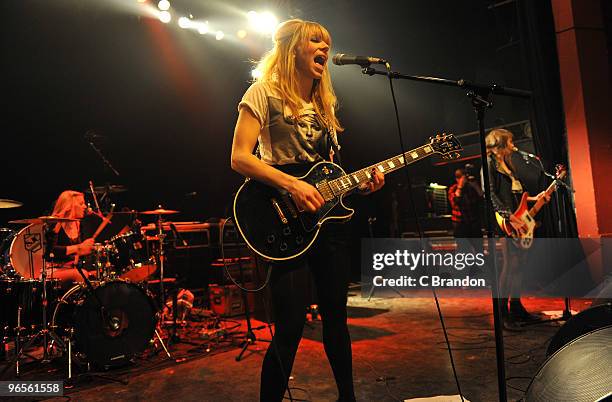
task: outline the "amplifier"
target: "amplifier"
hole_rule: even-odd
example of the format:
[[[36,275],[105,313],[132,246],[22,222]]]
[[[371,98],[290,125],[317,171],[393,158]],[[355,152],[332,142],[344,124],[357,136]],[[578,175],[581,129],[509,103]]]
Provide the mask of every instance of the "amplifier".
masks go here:
[[[195,222],[162,222],[162,230],[166,237],[168,244],[176,249],[210,247],[211,243],[211,225],[207,223]],[[152,240],[156,237],[158,230],[155,224],[149,224],[141,227],[141,232],[145,235],[148,240]],[[176,229],[176,233],[172,230],[171,223]]]
[[[212,282],[219,284],[231,284],[233,283],[228,276],[228,273],[237,283],[250,283],[257,282],[256,273],[255,271],[256,265],[253,257],[238,257],[236,258],[225,258],[225,262],[220,258],[214,260],[211,264],[211,269],[212,271],[210,277]],[[240,274],[240,269],[242,269],[242,280]]]
[[[210,309],[222,317],[232,317],[244,314],[245,312],[244,300],[240,289],[235,285],[223,285],[211,284],[209,287],[209,291]],[[253,312],[255,303],[254,294],[252,293],[247,293],[247,298],[249,306],[249,311]]]
[[[233,223],[222,219],[212,219],[206,222],[162,222],[162,229],[167,238],[172,244],[177,249],[189,247],[219,247],[222,243],[226,246],[246,245],[240,237]],[[156,235],[158,230],[155,224],[149,224],[141,227],[141,232],[149,239],[153,239]],[[170,224],[173,224],[177,233],[174,233]],[[220,232],[223,227],[223,233]]]

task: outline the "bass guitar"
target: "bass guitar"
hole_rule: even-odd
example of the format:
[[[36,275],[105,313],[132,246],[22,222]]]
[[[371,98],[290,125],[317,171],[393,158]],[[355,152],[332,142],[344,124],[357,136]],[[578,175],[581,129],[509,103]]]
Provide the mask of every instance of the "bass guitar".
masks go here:
[[[437,154],[446,159],[457,159],[462,148],[458,140],[451,134],[443,134],[430,138],[429,142],[424,145],[357,171],[348,174],[337,164],[325,161],[316,164],[304,175],[297,178],[314,186],[320,193],[325,201],[322,207],[314,213],[299,210],[289,192],[269,186],[255,180],[247,179],[237,192],[234,199],[233,210],[236,226],[250,249],[265,259],[273,261],[286,261],[297,257],[306,252],[316,239],[323,223],[334,221],[339,222],[349,220],[355,211],[344,205],[343,198],[372,179],[372,170],[376,169],[383,173],[389,173],[428,157]]]
[[[522,249],[528,249],[532,246],[534,235],[534,231],[538,224],[535,219],[535,217],[541,209],[547,202],[545,198],[541,198],[529,209],[527,199],[530,195],[524,191],[519,205],[513,215],[519,219],[524,224],[522,228],[518,229],[513,226],[508,219],[504,219],[499,213],[495,213],[497,222],[501,229],[510,237],[514,240],[515,244]],[[549,196],[557,190],[557,182],[565,177],[567,172],[563,165],[557,165],[556,168],[555,180],[551,183],[545,191],[546,195]]]

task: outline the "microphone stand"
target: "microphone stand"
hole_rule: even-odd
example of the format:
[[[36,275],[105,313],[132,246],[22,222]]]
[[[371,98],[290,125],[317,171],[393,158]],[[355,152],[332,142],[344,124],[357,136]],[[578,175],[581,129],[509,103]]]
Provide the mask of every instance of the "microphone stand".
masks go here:
[[[554,175],[546,171],[540,158],[535,155],[530,154],[520,150],[517,150],[527,164],[536,166],[545,176],[550,178],[555,182],[557,186],[561,185],[563,187],[569,192],[573,193],[575,191],[569,184],[564,181],[559,179]],[[547,322],[567,321],[573,316],[571,312],[570,303],[570,296],[564,296],[564,309],[561,316],[557,318],[553,318],[524,323],[523,326],[535,325]],[[567,222],[565,222],[566,225],[564,229],[561,215],[560,198],[557,194],[555,197],[555,204],[557,211],[558,220],[557,221],[559,233],[565,234],[567,230]],[[537,165],[531,162],[532,159],[538,161]],[[565,211],[562,215],[565,216]]]
[[[495,94],[528,99],[531,95],[531,91],[500,86],[495,84],[486,85],[472,82],[462,79],[456,80],[434,77],[407,75],[392,71],[380,71],[368,66],[362,69],[362,73],[370,76],[377,75],[383,75],[393,79],[403,79],[455,87],[467,90],[467,96],[471,99],[473,108],[475,112],[479,128],[481,156],[484,180],[486,213],[485,217],[488,245],[488,258],[493,269],[492,292],[492,300],[493,310],[499,396],[500,402],[507,402],[507,395],[505,372],[505,362],[500,298],[499,291],[497,263],[495,241],[493,233],[491,193],[485,141],[485,126],[484,122],[486,109],[493,107],[492,95]]]

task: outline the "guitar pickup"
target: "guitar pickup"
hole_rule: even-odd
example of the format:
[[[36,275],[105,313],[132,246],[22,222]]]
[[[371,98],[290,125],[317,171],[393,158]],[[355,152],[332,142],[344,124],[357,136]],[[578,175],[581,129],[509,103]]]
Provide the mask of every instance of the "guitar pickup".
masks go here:
[[[296,208],[297,206],[292,199],[290,194],[282,194],[281,196],[284,204],[291,215],[295,220],[298,216],[298,212],[304,212]]]
[[[332,189],[326,180],[322,180],[324,181],[317,182],[315,185],[316,188],[322,196],[323,198],[326,202],[334,199],[334,194]]]
[[[278,202],[275,198],[272,198],[271,201],[272,204],[281,221],[283,224],[287,224],[289,222],[288,221],[283,212]]]

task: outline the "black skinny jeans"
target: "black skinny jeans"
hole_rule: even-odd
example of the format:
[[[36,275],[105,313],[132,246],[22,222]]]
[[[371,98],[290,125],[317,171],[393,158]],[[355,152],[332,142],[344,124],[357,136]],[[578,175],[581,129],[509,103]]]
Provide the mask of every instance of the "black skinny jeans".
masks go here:
[[[263,362],[261,376],[260,401],[282,401],[303,330],[307,305],[309,304],[308,285],[305,281],[304,270],[310,269],[315,283],[322,324],[322,330],[324,348],[333,372],[341,401],[354,401],[351,342],[348,330],[346,305],[350,270],[348,248],[348,225],[331,223],[324,227],[317,240],[303,258],[286,263],[273,265],[270,281],[272,311],[275,319],[275,333],[272,342],[268,348]]]

